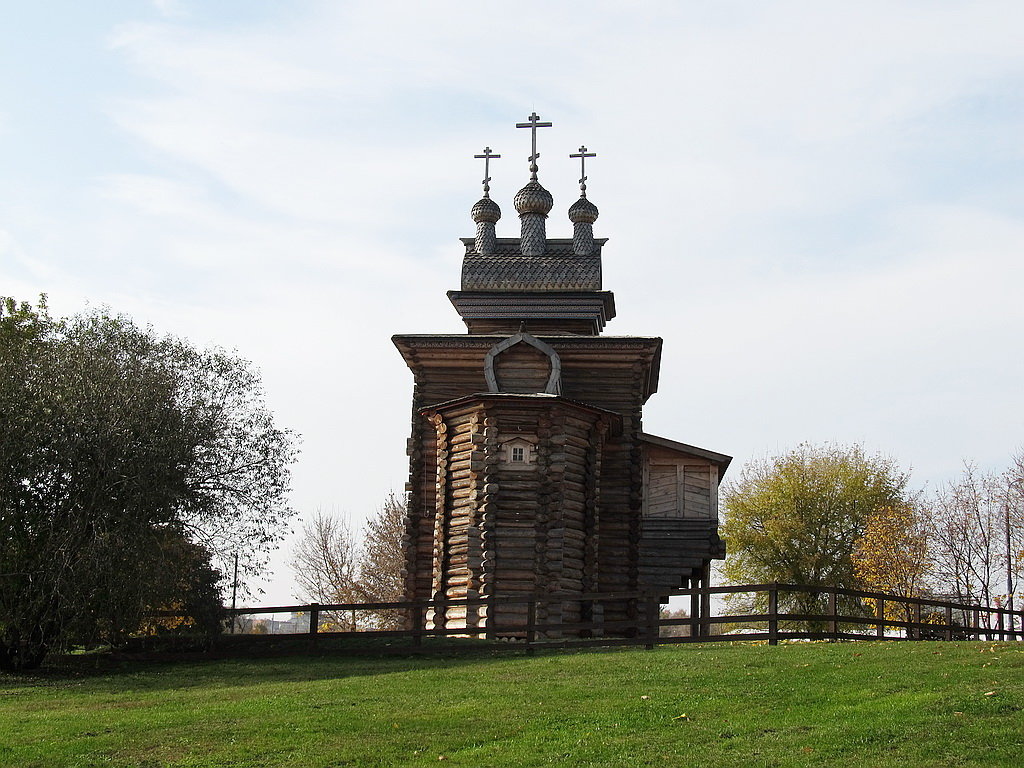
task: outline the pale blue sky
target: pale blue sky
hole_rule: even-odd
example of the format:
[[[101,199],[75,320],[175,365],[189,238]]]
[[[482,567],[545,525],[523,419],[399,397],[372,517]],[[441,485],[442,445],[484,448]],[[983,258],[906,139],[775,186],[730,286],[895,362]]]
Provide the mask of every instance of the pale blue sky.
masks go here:
[[[619,313],[606,332],[665,337],[662,385],[645,410],[647,431],[734,455],[738,463],[806,441],[860,442],[913,468],[917,485],[941,483],[967,459],[996,470],[1024,445],[1022,329],[1024,273],[1024,5],[1014,2],[536,2],[483,6],[452,2],[138,2],[6,2],[0,32],[0,291],[28,299],[45,290],[59,313],[101,303],[199,342],[234,347],[261,367],[278,420],[304,434],[304,451],[294,479],[296,507],[336,509],[357,520],[404,481],[411,378],[389,340],[392,333],[463,331],[443,292],[459,286],[460,237],[473,234],[467,210],[478,197],[482,169],[472,156],[488,144],[504,156],[492,168],[494,198],[505,210],[498,235],[518,234],[511,198],[527,178],[528,135],[512,127],[534,109],[556,126],[540,133],[541,180],[555,195],[550,235],[569,235],[565,211],[577,196],[577,163],[565,157],[583,143],[600,156],[588,166],[590,198],[602,209],[595,234],[611,238],[605,252],[605,286],[616,292]],[[291,596],[283,559],[270,595]]]

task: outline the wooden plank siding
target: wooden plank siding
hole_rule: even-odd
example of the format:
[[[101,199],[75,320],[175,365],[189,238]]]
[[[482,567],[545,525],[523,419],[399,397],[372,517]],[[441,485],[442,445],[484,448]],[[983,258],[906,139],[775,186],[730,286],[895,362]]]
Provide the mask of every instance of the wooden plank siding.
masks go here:
[[[553,360],[533,345],[515,344],[493,356],[493,374],[501,392],[489,393],[484,370],[486,354],[507,336],[396,336],[394,340],[415,375],[406,537],[406,597],[411,600],[464,601],[458,605],[431,609],[425,617],[426,628],[454,630],[498,626],[513,634],[526,632],[527,606],[486,600],[491,596],[630,592],[642,589],[696,585],[709,560],[723,553],[717,534],[718,464],[652,445],[642,431],[642,406],[657,387],[661,342],[660,338],[553,335],[537,337],[559,356],[560,395],[544,394]],[[604,619],[610,622],[636,620],[636,601],[605,601],[593,606],[584,601],[554,600],[538,603],[534,618],[538,627]],[[514,439],[531,461],[513,466],[504,446]],[[466,598],[482,598],[484,602],[467,607]]]

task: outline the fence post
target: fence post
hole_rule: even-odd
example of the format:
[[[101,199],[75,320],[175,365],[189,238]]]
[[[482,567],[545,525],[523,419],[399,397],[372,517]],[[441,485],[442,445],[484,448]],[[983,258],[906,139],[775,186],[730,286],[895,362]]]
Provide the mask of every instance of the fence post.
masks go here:
[[[700,595],[700,634],[702,638],[707,638],[711,636],[711,630],[712,624],[708,621],[711,615],[710,586],[710,564],[706,563],[703,569],[700,585],[701,590]]]
[[[530,597],[528,604],[527,622],[526,633],[526,655],[533,655],[534,651],[532,644],[535,640],[536,626],[536,597]]]
[[[1006,640],[1004,612],[1000,607],[997,611],[997,631],[999,640],[1005,642]]]
[[[838,623],[837,618],[838,614],[837,605],[837,595],[833,587],[828,594],[828,611],[830,619],[828,624],[830,636],[830,642],[835,642],[838,638]]]
[[[695,579],[690,579],[689,584],[692,591],[690,597],[690,633],[691,639],[699,637],[701,632],[700,621],[700,608],[701,606],[699,593],[697,591],[697,584]]]
[[[484,636],[486,640],[494,640],[496,636],[495,625],[497,619],[496,604],[495,597],[492,591],[489,591],[486,597],[485,609],[486,615],[486,631]],[[493,590],[493,586],[487,585],[489,590]]]
[[[778,645],[778,584],[774,583],[769,586],[768,601],[768,619],[769,645]]]
[[[885,602],[884,598],[878,597],[876,600],[876,619],[878,620],[876,624],[876,637],[880,638],[884,638],[885,634],[884,616]]]
[[[945,621],[946,625],[945,636],[945,640],[952,641],[953,637],[953,611],[952,606],[947,604],[945,611]]]
[[[974,628],[973,636],[975,640],[981,640],[981,620],[979,608],[975,607],[972,613],[973,630]]]
[[[914,603],[913,620],[916,626],[913,629],[913,639],[919,640],[922,639],[921,616],[921,603]],[[908,630],[908,636],[911,634]]]
[[[310,646],[314,646],[316,642],[316,637],[318,630],[320,608],[319,604],[314,602],[309,605],[309,620],[310,618],[308,634]]]
[[[412,640],[413,646],[419,648],[422,644],[422,631],[424,627],[423,614],[422,606],[417,604],[412,609],[410,613],[411,619],[411,629],[413,633]]]
[[[657,621],[660,611],[660,604],[657,598],[653,596],[645,601],[646,627],[645,633],[646,637],[646,641],[644,646],[646,650],[653,650],[657,635],[658,625]]]

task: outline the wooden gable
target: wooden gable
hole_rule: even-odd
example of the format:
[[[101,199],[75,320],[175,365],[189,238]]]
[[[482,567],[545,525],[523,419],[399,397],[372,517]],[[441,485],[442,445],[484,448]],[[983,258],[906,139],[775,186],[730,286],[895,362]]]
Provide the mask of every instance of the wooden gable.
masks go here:
[[[644,493],[643,516],[650,519],[671,519],[718,520],[718,488],[721,474],[730,462],[728,457],[674,441],[641,433],[640,438],[644,445]]]

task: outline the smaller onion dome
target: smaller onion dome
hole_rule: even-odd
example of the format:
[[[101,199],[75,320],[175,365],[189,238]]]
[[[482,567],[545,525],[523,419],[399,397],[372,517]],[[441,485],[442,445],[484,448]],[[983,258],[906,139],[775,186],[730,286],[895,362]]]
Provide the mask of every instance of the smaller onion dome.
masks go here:
[[[582,223],[593,224],[599,216],[599,212],[597,207],[585,197],[580,197],[569,209],[568,214],[569,218],[572,223]]]
[[[518,214],[538,214],[546,216],[553,206],[553,198],[550,192],[543,187],[536,181],[531,181],[518,192],[514,199],[514,204]]]
[[[501,217],[500,207],[492,200],[488,197],[484,197],[475,203],[471,210],[471,217],[475,223],[487,222],[488,223],[496,223]]]

